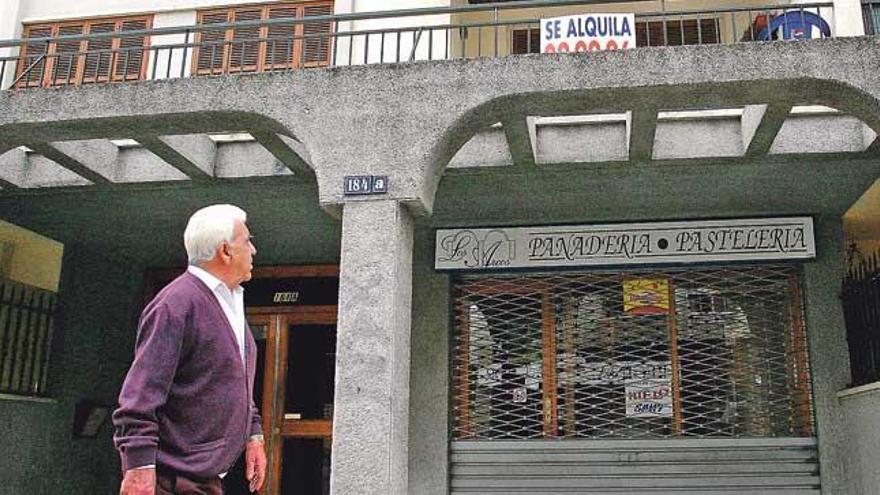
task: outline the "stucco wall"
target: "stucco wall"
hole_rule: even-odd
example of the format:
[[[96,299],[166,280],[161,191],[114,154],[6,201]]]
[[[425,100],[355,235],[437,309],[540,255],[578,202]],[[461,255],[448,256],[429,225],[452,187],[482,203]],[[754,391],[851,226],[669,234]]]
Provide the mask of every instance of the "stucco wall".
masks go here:
[[[846,428],[842,431],[843,441],[851,454],[847,475],[847,485],[845,493],[849,495],[874,495],[880,485],[880,469],[878,469],[878,452],[880,452],[880,430],[877,426],[878,411],[880,411],[880,389],[875,389],[839,398],[839,404],[846,422]]]
[[[449,360],[449,284],[447,275],[435,272],[433,268],[433,229],[423,227],[416,230],[414,237],[413,270],[413,314],[411,331],[412,361],[410,384],[410,400],[409,493],[421,495],[443,495],[447,493],[448,473],[448,434]]]
[[[844,436],[846,418],[836,399],[837,392],[845,388],[850,378],[849,357],[844,328],[843,312],[839,297],[844,264],[842,223],[839,217],[825,214],[815,218],[815,230],[817,249],[817,260],[804,266],[804,290],[806,326],[810,358],[813,397],[819,446],[820,470],[824,493],[851,493],[842,489],[848,485],[848,470],[851,466],[853,456]]]
[[[14,462],[0,462],[0,494],[7,495],[64,493],[75,494],[115,493],[118,489],[119,462],[112,445],[110,423],[103,424],[96,438],[73,439],[72,427],[75,404],[82,398],[109,405],[115,404],[121,379],[129,365],[135,334],[131,311],[139,287],[138,270],[106,255],[68,245],[60,290],[60,306],[49,374],[50,403],[0,398],[0,434],[8,453],[14,453]]]
[[[57,291],[61,269],[62,256],[64,248],[62,244],[58,242],[7,222],[0,220],[0,242],[4,245],[2,250],[3,254],[0,260],[5,277],[19,282],[52,291]]]

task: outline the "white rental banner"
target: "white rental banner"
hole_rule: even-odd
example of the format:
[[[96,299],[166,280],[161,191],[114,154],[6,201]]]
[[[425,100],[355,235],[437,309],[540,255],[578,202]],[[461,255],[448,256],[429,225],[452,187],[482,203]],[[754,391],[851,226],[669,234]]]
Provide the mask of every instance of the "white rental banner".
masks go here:
[[[596,13],[541,19],[541,51],[545,53],[566,52],[585,52],[634,48],[636,43],[635,36],[635,21],[634,14],[604,13]]]
[[[782,217],[746,219],[590,225],[443,229],[436,230],[435,265],[436,270],[496,270],[524,268],[676,264],[716,262],[814,259],[816,254],[812,217]]]

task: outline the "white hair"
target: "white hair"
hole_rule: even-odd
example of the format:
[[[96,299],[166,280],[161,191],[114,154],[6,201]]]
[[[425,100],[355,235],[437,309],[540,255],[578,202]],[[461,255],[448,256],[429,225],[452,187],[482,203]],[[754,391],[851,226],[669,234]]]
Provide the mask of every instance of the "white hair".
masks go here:
[[[202,208],[195,212],[189,219],[184,234],[184,242],[190,264],[196,264],[214,259],[217,248],[224,242],[233,242],[235,221],[246,222],[247,216],[245,211],[238,207],[227,204],[218,204]]]

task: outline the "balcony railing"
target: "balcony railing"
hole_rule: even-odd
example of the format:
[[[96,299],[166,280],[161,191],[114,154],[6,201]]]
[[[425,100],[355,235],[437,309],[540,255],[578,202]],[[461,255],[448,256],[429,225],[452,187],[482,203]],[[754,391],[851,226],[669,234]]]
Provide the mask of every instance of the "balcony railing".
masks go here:
[[[602,0],[553,0],[477,4],[446,7],[300,17],[137,30],[122,30],[96,34],[41,37],[0,41],[0,53],[10,53],[0,58],[1,89],[76,85],[291,70],[313,67],[467,58],[539,52],[541,18],[590,12],[635,12],[636,47],[768,41],[832,36],[834,10],[830,2],[793,5],[781,2],[755,7],[721,6],[710,9],[678,10],[651,10],[658,2],[641,0],[625,3]],[[866,23],[879,20],[880,4],[865,3]]]

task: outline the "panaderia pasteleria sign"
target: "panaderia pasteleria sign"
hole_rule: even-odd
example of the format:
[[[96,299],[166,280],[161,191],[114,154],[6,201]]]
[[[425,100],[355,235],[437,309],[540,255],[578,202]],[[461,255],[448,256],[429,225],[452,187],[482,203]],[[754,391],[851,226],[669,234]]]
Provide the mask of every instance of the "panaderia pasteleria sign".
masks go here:
[[[470,270],[618,265],[647,265],[716,262],[814,259],[816,254],[812,217],[781,217],[745,219],[586,225],[484,228],[438,229],[436,233],[435,266],[436,270]]]

